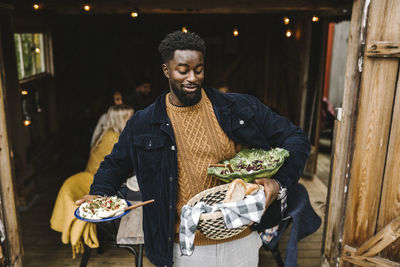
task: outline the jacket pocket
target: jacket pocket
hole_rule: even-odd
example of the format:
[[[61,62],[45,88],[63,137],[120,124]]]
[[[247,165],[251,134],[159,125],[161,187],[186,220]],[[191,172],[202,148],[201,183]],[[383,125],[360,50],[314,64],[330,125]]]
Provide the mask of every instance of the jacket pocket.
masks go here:
[[[149,152],[158,150],[159,149],[163,148],[165,144],[166,138],[162,136],[137,136],[139,137],[135,137],[135,139],[133,141],[134,146],[140,149],[141,150],[149,151]]]
[[[138,166],[137,173],[137,178],[144,184],[157,184],[159,181],[159,177],[163,167],[164,162],[163,159],[163,153],[165,153],[164,146],[165,148],[166,138],[161,136],[138,136],[133,140],[133,144],[135,148],[137,159]]]

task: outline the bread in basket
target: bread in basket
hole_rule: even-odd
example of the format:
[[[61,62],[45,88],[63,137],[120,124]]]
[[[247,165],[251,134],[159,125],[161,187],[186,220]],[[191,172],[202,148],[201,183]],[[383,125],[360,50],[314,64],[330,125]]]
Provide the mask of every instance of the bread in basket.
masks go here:
[[[202,213],[198,222],[197,229],[208,238],[218,240],[229,238],[238,234],[245,230],[249,226],[245,225],[237,228],[227,228],[224,221],[223,217],[223,213],[220,211],[216,211],[211,213]],[[214,205],[212,204],[222,203],[226,196],[226,194],[229,188],[230,184],[225,184],[219,186],[208,189],[199,193],[190,199],[186,204],[192,207],[194,206],[199,202],[203,202],[208,205]],[[262,186],[259,187],[262,189]]]

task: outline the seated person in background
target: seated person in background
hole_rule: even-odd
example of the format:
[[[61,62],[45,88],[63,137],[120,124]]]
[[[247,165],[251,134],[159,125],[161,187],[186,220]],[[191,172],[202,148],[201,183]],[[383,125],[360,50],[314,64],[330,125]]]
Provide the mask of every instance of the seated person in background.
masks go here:
[[[92,136],[91,143],[91,147],[93,147],[94,143],[98,138],[100,134],[104,132],[104,128],[106,123],[106,114],[108,113],[103,113],[105,114],[102,114],[98,121]],[[123,100],[121,92],[117,90],[118,91],[114,91],[113,96],[113,101],[114,105],[119,105],[123,104]]]
[[[135,111],[144,109],[152,103],[153,103],[154,99],[154,98],[151,91],[151,84],[149,79],[142,79],[137,82],[137,84],[136,89],[127,96],[127,104],[131,106],[135,109]]]
[[[50,227],[54,230],[62,233],[61,239],[64,244],[71,243],[73,251],[73,258],[75,258],[75,253],[83,253],[83,248],[82,237],[85,244],[92,248],[98,247],[99,243],[97,238],[96,229],[94,224],[78,220],[74,216],[74,212],[77,207],[75,204],[75,200],[84,194],[88,194],[94,175],[99,167],[105,156],[110,153],[125,125],[128,119],[132,116],[134,111],[130,106],[124,105],[115,105],[110,107],[106,115],[106,120],[104,129],[99,135],[90,151],[90,156],[85,171],[76,174],[68,178],[62,186],[58,194],[50,221]]]

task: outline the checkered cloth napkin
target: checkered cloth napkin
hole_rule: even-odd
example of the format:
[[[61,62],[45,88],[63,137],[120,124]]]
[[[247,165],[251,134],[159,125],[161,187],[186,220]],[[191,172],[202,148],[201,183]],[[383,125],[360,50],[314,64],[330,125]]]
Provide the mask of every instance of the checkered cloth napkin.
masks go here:
[[[181,211],[180,236],[180,246],[182,255],[189,256],[193,253],[194,247],[194,239],[197,226],[201,214],[214,212],[220,210],[223,214],[223,218],[227,228],[236,228],[245,225],[247,225],[253,222],[259,223],[264,212],[265,208],[265,195],[264,190],[259,190],[254,194],[248,195],[242,200],[236,202],[222,203],[212,205],[208,205],[203,202],[199,202],[194,206],[184,205]]]

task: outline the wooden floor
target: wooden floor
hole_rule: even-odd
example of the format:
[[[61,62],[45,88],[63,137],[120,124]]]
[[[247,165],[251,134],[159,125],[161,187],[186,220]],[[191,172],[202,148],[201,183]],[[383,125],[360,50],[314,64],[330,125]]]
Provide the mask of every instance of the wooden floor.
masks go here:
[[[331,155],[327,153],[320,153],[318,154],[317,165],[317,175],[320,179],[326,186],[328,185],[330,169]]]
[[[22,238],[24,250],[23,266],[34,267],[53,266],[57,267],[64,266],[79,266],[81,255],[78,255],[74,261],[72,258],[71,246],[62,244],[60,238],[60,233],[51,230],[49,226],[49,221],[51,213],[58,190],[66,177],[64,171],[51,167],[44,172],[42,179],[38,183],[38,187],[41,188],[40,196],[34,205],[28,210],[20,213],[20,217],[22,233]],[[321,226],[317,232],[301,241],[298,247],[298,266],[309,267],[320,266],[320,257],[323,231]],[[92,253],[88,266],[95,266],[99,267],[112,266],[134,266],[134,257],[127,251],[123,249],[109,249],[103,254]],[[301,179],[301,182],[307,187],[311,200],[312,204],[317,212],[323,219],[323,208],[321,208],[325,202],[326,194],[326,187],[317,177],[312,180]],[[260,261],[259,266],[276,266],[270,252],[260,250]],[[285,256],[285,246],[284,244],[287,240],[288,230],[281,243],[281,250]],[[153,266],[145,257],[144,262],[144,266]]]

